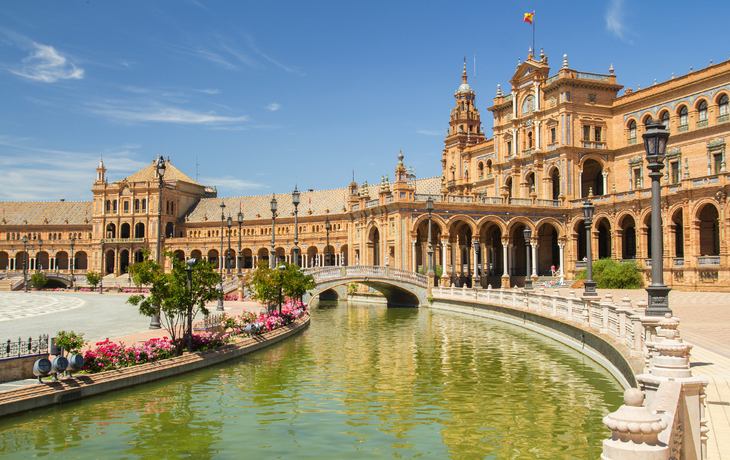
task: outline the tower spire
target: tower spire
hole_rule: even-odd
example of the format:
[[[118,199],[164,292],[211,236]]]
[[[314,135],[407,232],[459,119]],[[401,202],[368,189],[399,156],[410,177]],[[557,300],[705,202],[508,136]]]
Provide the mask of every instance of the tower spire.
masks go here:
[[[466,59],[464,56],[464,61],[462,79],[463,83],[466,84],[467,82],[466,63]]]

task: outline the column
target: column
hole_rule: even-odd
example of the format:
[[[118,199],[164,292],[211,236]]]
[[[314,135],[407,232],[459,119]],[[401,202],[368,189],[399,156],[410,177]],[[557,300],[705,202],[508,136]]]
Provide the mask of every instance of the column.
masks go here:
[[[512,94],[513,108],[513,119],[516,119],[518,115],[517,114],[517,97],[514,91],[512,91],[511,94]]]
[[[511,128],[512,134],[512,140],[511,145],[510,156],[512,156],[516,154],[517,148],[517,133],[516,135],[517,129],[515,128]]]
[[[412,271],[417,272],[417,268],[416,249],[416,241],[415,239],[411,241],[412,255]]]
[[[537,275],[537,243],[531,241],[532,255],[532,277],[536,277]]]
[[[536,141],[535,147],[535,151],[540,151],[541,141],[541,132],[540,127],[541,121],[535,121]]]
[[[559,249],[559,274],[561,281],[561,283],[564,279],[564,252],[565,242],[560,242],[558,243]]]
[[[603,195],[607,195],[609,192],[607,181],[608,172],[604,172],[606,171],[602,172],[603,180]]]
[[[473,282],[472,287],[480,286],[480,282],[478,266],[478,259],[477,255],[480,247],[480,243],[478,238],[473,238],[472,243],[473,270]]]
[[[480,243],[481,265],[480,263],[481,269],[481,276],[484,276],[486,279],[486,271],[488,266],[486,244],[484,243]]]
[[[451,276],[453,277],[457,275],[456,268],[456,253],[455,249],[456,243],[454,243],[450,242],[449,246],[450,250],[450,258],[451,272]]]
[[[578,198],[582,198],[582,169],[581,169],[577,172],[579,172],[578,177],[578,186],[577,184],[578,192]]]
[[[501,242],[503,250],[503,277],[509,277],[508,268],[508,241],[504,240],[501,241]]]

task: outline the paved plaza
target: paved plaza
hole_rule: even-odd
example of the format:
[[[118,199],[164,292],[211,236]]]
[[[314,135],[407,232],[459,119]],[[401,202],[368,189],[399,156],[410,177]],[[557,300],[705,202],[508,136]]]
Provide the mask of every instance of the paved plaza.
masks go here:
[[[140,316],[135,306],[126,303],[129,294],[67,293],[0,293],[0,341],[9,339],[35,337],[41,334],[53,335],[60,330],[72,330],[84,333],[86,339],[93,342],[109,337],[131,344],[166,335],[165,330],[149,330],[149,318]],[[670,291],[670,304],[675,316],[680,319],[680,333],[684,340],[694,345],[691,354],[692,373],[709,379],[707,390],[707,414],[710,437],[708,443],[708,459],[713,460],[723,459],[730,460],[730,293],[698,293]],[[647,292],[643,290],[610,290],[615,303],[619,303],[628,295],[635,307],[637,300],[646,300]],[[237,315],[244,310],[259,311],[261,306],[252,302],[226,302],[226,314]],[[0,385],[0,391],[35,382],[28,380]],[[604,299],[609,290],[598,290],[599,296]],[[561,295],[569,295],[570,289],[561,288]],[[214,302],[208,306],[211,311],[215,311],[216,306]],[[575,291],[579,297],[582,291]]]

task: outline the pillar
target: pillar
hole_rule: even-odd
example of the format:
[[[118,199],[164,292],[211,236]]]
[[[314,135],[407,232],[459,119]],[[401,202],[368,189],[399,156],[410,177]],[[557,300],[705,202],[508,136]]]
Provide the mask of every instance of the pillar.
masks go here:
[[[559,249],[559,274],[561,281],[561,283],[564,279],[564,252],[565,242],[560,242],[558,243]]]
[[[608,172],[604,171],[602,172],[603,182],[603,195],[607,195],[608,193],[608,189],[607,180]]]
[[[577,186],[578,190],[578,199],[583,198],[582,195],[582,170],[581,168],[578,172],[578,182]]]
[[[412,265],[412,271],[417,272],[417,268],[416,247],[416,241],[415,239],[411,241]]]
[[[480,285],[480,280],[479,276],[478,263],[477,250],[479,252],[480,242],[477,236],[472,239],[472,247],[473,269],[473,280],[472,287],[476,287]]]
[[[532,272],[531,276],[534,278],[538,277],[537,276],[537,243],[533,241],[531,241],[530,246],[531,244],[532,254]]]

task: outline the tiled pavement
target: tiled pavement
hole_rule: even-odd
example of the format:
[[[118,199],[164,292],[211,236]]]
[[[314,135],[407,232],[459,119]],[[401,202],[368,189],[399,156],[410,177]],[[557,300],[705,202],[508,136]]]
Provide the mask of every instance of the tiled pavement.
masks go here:
[[[113,336],[127,344],[143,342],[151,338],[165,336],[165,330],[148,330],[149,319],[138,316],[135,307],[125,304],[126,295],[104,294],[39,294],[0,293],[0,340],[17,336],[27,337],[45,333],[53,334],[60,329],[73,329],[75,324],[81,324],[76,329],[86,331],[86,339],[94,341]],[[708,460],[730,460],[730,293],[695,293],[671,291],[669,301],[674,314],[681,321],[679,329],[683,339],[694,345],[691,354],[692,373],[708,378],[707,397],[707,415],[709,429]],[[627,295],[635,304],[639,300],[646,300],[647,295],[645,290],[610,290],[616,304]],[[259,311],[261,306],[252,302],[226,302],[226,314],[237,315],[244,310]],[[0,391],[14,386],[35,382],[31,380],[0,385]],[[20,316],[13,302],[24,302],[26,307]],[[603,299],[609,290],[598,290],[599,296]],[[61,316],[50,313],[63,312],[63,324],[59,323]],[[560,294],[569,295],[569,289],[562,288]],[[10,295],[22,296],[18,299],[7,297]],[[215,305],[209,305],[210,310],[215,311]]]

